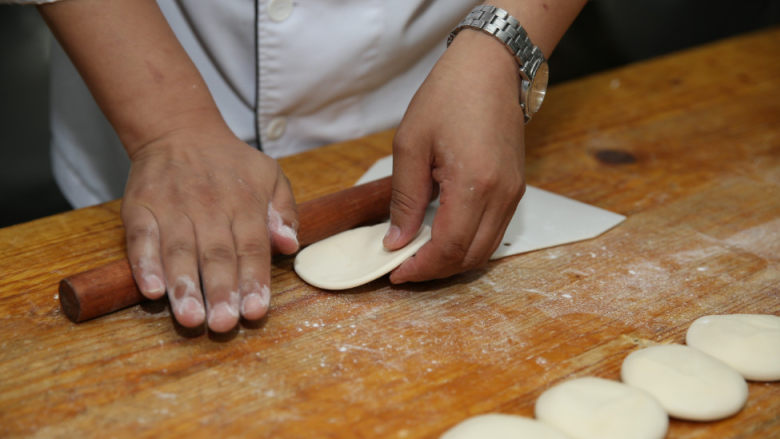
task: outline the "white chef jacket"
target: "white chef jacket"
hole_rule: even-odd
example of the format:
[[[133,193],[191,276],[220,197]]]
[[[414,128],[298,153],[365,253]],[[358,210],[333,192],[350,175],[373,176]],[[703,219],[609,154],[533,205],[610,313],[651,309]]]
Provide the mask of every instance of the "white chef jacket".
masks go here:
[[[272,157],[279,157],[389,128],[398,124],[412,96],[445,48],[446,35],[478,0],[158,0],[159,5],[181,43],[198,68],[228,125],[239,138],[251,144],[259,147]],[[67,199],[77,208],[121,197],[129,168],[129,160],[117,136],[95,103],[82,80],[57,43],[52,48],[51,100],[52,160],[55,178]]]

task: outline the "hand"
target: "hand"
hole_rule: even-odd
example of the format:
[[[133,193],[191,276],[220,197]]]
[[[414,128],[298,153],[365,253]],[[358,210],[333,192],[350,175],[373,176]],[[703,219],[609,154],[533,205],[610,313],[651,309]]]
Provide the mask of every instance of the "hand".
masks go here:
[[[503,46],[490,36],[475,31],[463,30],[436,65],[413,99],[398,129],[394,140],[393,193],[391,205],[391,226],[384,241],[385,247],[391,250],[405,246],[418,231],[426,208],[437,187],[440,192],[440,207],[434,219],[431,241],[390,275],[391,282],[421,281],[447,277],[485,264],[498,246],[525,188],[523,173],[524,159],[524,117],[519,102],[519,79],[517,64]]]
[[[146,298],[157,299],[167,292],[175,318],[186,327],[198,326],[206,319],[211,330],[221,332],[230,330],[238,323],[239,315],[252,320],[262,318],[267,311],[270,298],[270,259],[272,250],[287,254],[297,251],[295,202],[288,181],[274,160],[237,139],[225,128],[210,129],[178,130],[138,148],[131,156],[132,164],[121,211],[127,238],[127,251],[137,285]]]
[[[154,1],[120,0],[112,1],[86,0],[75,2],[57,2],[40,8],[41,14],[68,53],[119,136],[132,162],[121,213],[126,228],[128,256],[138,288],[147,298],[158,298],[167,291],[175,318],[186,327],[199,326],[205,318],[213,331],[229,331],[240,318],[259,319],[266,313],[270,297],[270,251],[291,253],[297,250],[295,206],[288,182],[273,160],[237,139],[230,131],[193,62],[189,58]]]

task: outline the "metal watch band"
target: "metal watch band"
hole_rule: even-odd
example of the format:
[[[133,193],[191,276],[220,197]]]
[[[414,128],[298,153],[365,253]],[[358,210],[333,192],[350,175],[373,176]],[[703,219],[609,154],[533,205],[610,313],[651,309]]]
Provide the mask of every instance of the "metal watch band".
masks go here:
[[[466,27],[481,30],[492,35],[502,41],[515,58],[528,78],[533,78],[541,63],[546,61],[540,49],[532,43],[526,32],[515,18],[508,14],[506,10],[489,5],[479,5],[474,8],[451,33],[448,39],[448,46],[459,31]]]
[[[462,29],[469,28],[480,30],[489,34],[500,40],[515,58],[520,68],[520,74],[523,80],[529,82],[533,80],[541,65],[546,63],[545,57],[540,49],[532,43],[526,32],[517,20],[505,10],[491,5],[478,5],[469,13],[450,34],[447,42],[448,46]],[[531,116],[526,112],[527,117]]]

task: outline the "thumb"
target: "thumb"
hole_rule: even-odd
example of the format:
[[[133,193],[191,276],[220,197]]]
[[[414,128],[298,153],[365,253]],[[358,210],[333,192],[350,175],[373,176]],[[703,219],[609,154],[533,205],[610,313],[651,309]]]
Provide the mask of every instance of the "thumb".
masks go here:
[[[283,254],[293,254],[299,249],[299,243],[297,237],[297,232],[298,222],[296,205],[291,187],[286,177],[280,172],[274,189],[273,198],[268,205],[268,227],[270,234],[271,242],[273,249]]]
[[[393,159],[392,192],[390,208],[390,220],[391,224],[382,242],[387,250],[396,250],[403,247],[411,241],[416,235],[424,218],[426,209],[430,201],[433,190],[430,155],[425,152],[427,148],[417,148],[412,145],[400,143],[398,135],[394,140]]]

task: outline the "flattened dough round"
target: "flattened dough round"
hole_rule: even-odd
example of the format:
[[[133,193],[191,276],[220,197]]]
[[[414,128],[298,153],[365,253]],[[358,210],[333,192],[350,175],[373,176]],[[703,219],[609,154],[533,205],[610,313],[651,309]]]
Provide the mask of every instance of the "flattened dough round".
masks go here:
[[[741,410],[747,400],[748,388],[744,378],[736,371],[719,360],[693,348],[677,344],[670,344],[651,347],[632,352],[624,360],[621,370],[621,377],[624,383],[643,389],[655,397],[671,416],[681,419],[699,421],[712,421],[730,416]]]
[[[535,406],[535,415],[537,419],[560,430],[574,439],[661,439],[665,437],[669,423],[667,414],[658,402],[646,392],[619,382],[595,377],[586,377],[571,380],[561,383],[545,391],[538,399]]]
[[[687,345],[700,350],[724,362],[736,370],[746,379],[760,381],[771,381],[780,380],[780,316],[753,314],[734,314],[732,315],[713,315],[701,317],[692,323],[686,334]]]
[[[306,282],[317,287],[330,290],[338,290],[356,287],[374,280],[388,273],[414,254],[429,240],[431,235],[429,226],[423,225],[417,236],[404,248],[392,252],[385,249],[382,242],[385,234],[389,227],[389,221],[371,226],[361,227],[343,232],[310,245],[298,253],[295,259],[294,268],[298,275]]]
[[[469,418],[456,425],[442,435],[440,439],[527,439],[569,439],[568,437],[549,426],[537,421],[519,416],[503,414],[486,414]]]

